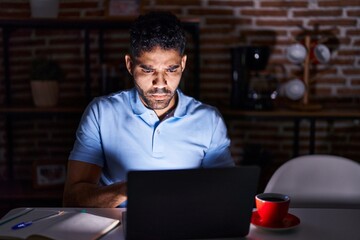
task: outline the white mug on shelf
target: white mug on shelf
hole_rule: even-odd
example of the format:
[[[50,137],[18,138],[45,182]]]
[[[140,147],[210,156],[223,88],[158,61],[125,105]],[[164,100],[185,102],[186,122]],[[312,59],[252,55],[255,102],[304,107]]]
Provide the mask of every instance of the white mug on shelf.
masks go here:
[[[294,100],[298,100],[302,98],[304,96],[305,92],[305,87],[304,82],[298,79],[292,79],[286,83],[285,90],[285,94],[289,99]]]
[[[329,48],[326,45],[322,44],[316,44],[315,47],[313,47],[310,55],[311,61],[315,64],[321,63],[322,64],[329,62],[331,55]]]
[[[301,80],[296,78],[288,81],[280,86],[279,90],[279,94],[288,98],[295,101],[300,99],[304,96],[305,92],[305,84]]]
[[[293,63],[303,63],[306,57],[307,53],[306,47],[299,43],[294,43],[296,44],[291,44],[287,49],[286,56],[289,61]]]

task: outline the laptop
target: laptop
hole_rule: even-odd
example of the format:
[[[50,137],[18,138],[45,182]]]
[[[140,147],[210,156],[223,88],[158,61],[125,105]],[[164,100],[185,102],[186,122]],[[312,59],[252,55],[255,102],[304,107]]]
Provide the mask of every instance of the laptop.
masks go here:
[[[251,216],[254,205],[254,196],[256,195],[260,169],[255,166],[243,166],[241,167],[174,170],[130,171],[128,175],[128,181],[127,185],[128,191],[127,210],[123,218],[125,238],[129,240],[138,239],[193,239],[216,238],[245,237],[249,231]]]

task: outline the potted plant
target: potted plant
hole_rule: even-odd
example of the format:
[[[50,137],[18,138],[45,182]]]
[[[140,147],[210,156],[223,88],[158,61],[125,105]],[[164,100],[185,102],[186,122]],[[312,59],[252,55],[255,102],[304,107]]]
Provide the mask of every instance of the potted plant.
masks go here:
[[[47,107],[56,106],[58,102],[59,94],[59,81],[63,80],[64,76],[64,72],[60,66],[55,60],[43,58],[37,58],[32,61],[30,76],[32,96],[33,96],[34,104],[39,107]]]

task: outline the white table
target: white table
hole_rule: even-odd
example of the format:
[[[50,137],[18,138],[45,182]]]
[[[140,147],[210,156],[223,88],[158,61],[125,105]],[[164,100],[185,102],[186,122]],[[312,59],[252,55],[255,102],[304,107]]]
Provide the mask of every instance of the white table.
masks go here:
[[[292,208],[289,212],[300,218],[301,222],[297,228],[286,231],[270,231],[259,229],[252,225],[250,227],[250,231],[247,237],[241,239],[256,240],[279,240],[283,239],[290,240],[317,240],[321,239],[332,240],[340,240],[344,239],[349,240],[360,240],[360,209],[337,209],[305,208]],[[89,208],[86,212],[118,219],[121,219],[121,214],[125,209],[115,208],[111,209]],[[102,238],[104,240],[124,240],[122,225],[121,225]],[[22,210],[22,208],[12,209],[5,217],[9,216],[17,212]],[[66,208],[62,208],[62,210],[80,210],[82,209]]]

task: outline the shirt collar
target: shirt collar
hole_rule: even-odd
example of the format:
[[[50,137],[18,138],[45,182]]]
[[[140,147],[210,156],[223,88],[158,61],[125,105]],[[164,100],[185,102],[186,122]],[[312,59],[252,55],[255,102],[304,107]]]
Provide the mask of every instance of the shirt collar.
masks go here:
[[[186,113],[187,108],[186,104],[186,100],[185,96],[180,89],[177,89],[178,99],[177,105],[174,113],[174,117],[181,118],[185,116],[187,112]]]
[[[135,87],[130,91],[130,102],[132,110],[135,115],[141,115],[145,113],[146,113],[147,109],[144,105],[140,99],[139,95]]]

